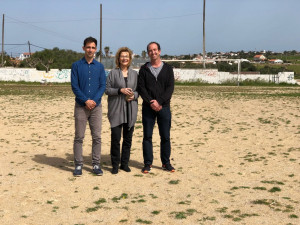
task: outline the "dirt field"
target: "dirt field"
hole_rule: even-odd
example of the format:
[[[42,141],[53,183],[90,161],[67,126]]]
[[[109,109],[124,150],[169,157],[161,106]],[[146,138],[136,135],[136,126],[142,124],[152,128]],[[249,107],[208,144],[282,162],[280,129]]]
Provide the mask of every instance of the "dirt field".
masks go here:
[[[83,177],[75,178],[71,174],[74,168],[72,149],[74,130],[73,110],[74,106],[74,97],[69,86],[50,86],[6,84],[0,84],[0,152],[0,224],[126,224],[258,224],[300,224],[300,174],[300,88],[292,87],[189,87],[177,86],[172,101],[172,163],[176,169],[175,173],[169,173],[162,170],[159,155],[159,139],[157,127],[154,132],[154,146],[155,156],[152,173],[145,175],[140,172],[143,165],[142,150],[142,127],[140,110],[135,128],[130,165],[132,173],[121,171],[115,176],[110,173],[111,168],[109,151],[110,145],[110,131],[107,116],[107,97],[103,96],[102,166],[105,174],[101,177],[93,176],[91,166],[91,136],[87,129],[84,145],[84,162]]]

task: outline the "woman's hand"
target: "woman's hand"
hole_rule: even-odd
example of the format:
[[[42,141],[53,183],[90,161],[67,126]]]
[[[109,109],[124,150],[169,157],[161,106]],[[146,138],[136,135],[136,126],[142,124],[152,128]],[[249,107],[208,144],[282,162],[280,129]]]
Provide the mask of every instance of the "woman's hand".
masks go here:
[[[130,102],[130,101],[134,100],[134,95],[132,91],[132,95],[127,95],[126,97],[126,101]]]
[[[131,96],[133,93],[131,88],[121,88],[120,91],[121,93],[127,96]]]

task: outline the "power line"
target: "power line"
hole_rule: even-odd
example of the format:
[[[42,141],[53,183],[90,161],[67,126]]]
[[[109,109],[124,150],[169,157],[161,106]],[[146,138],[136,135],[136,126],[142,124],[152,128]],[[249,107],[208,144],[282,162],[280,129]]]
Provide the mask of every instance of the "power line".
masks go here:
[[[201,15],[203,14],[199,12],[200,13],[194,13],[179,15],[163,17],[142,18],[117,18],[103,17],[104,20],[113,20],[118,21],[116,20],[129,21],[138,21],[157,20],[161,20],[186,17],[190,16]],[[19,23],[17,22],[26,23],[31,23],[29,24],[33,26],[32,23],[56,23],[71,22],[75,22],[94,21],[99,21],[100,18],[81,18],[83,19],[78,19],[60,20],[52,20],[40,21],[42,20],[36,21],[30,21],[24,22],[20,21],[16,22],[6,22],[9,23]],[[11,19],[13,19],[12,17]]]
[[[18,46],[10,48],[9,48],[4,51],[8,52],[10,50],[18,48],[21,48]]]
[[[31,26],[36,29],[40,31],[42,31],[54,36],[58,37],[74,42],[78,43],[78,41],[74,40],[71,38],[67,36],[63,35],[61,35],[61,34],[54,31],[49,30],[35,25],[31,24],[27,22],[20,21],[20,20],[7,16],[9,18],[18,22],[19,23],[25,24]]]
[[[78,19],[62,20],[56,20],[42,21],[38,20],[40,21],[27,21],[27,23],[56,23],[71,22],[79,22],[90,21],[99,20],[99,18],[88,18],[86,19]],[[17,22],[6,22],[9,23],[19,23]]]
[[[35,47],[43,49],[47,49],[48,48],[41,47],[33,44],[29,44]]]
[[[6,45],[29,45],[27,43],[25,44],[3,44]],[[2,44],[1,42],[0,44]]]
[[[34,46],[35,47],[43,49],[47,49],[48,48],[41,47],[30,43],[30,45]],[[26,44],[3,44],[6,45],[26,45],[27,47],[28,43],[24,43]],[[1,42],[0,45],[2,44]]]
[[[189,14],[174,16],[165,17],[147,18],[130,18],[132,19],[128,18],[105,18],[104,16],[104,19],[111,20],[120,20],[135,21],[139,21],[156,20],[160,20],[169,19],[178,18],[190,16],[199,15],[203,13],[192,13],[194,14]]]

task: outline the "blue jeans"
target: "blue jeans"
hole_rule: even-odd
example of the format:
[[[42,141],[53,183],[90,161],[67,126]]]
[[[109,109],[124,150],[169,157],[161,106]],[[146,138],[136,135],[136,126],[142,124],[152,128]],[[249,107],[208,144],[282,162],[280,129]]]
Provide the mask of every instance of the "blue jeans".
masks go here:
[[[166,164],[170,163],[171,147],[170,140],[171,118],[171,112],[169,106],[163,108],[158,112],[154,111],[149,105],[143,105],[142,112],[143,134],[143,150],[144,164],[152,165],[153,161],[153,147],[152,140],[153,130],[155,123],[156,118],[157,119],[158,129],[159,127],[160,141],[160,155],[162,164]]]

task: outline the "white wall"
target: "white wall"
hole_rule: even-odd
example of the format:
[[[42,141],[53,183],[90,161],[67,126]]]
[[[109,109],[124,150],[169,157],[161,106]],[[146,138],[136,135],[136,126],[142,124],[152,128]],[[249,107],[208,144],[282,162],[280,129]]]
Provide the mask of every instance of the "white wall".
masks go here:
[[[18,81],[39,82],[56,82],[60,83],[65,82],[70,82],[70,69],[64,69],[60,71],[61,70],[54,69],[50,71],[47,73],[44,71],[39,71],[35,69],[27,68],[0,68],[0,80],[3,81]]]
[[[174,69],[174,75],[176,81],[196,81],[200,80],[204,82],[219,84],[225,81],[232,80],[237,80],[241,81],[247,79],[255,80],[259,79],[267,81],[280,82],[295,84],[296,82],[294,79],[294,72],[283,72],[276,75],[268,74],[245,74],[239,75],[235,74],[231,74],[228,72],[219,72],[215,69],[208,69],[204,70],[200,69]],[[59,83],[70,82],[70,78],[71,70],[69,69],[57,70],[59,69],[52,69],[47,73],[44,71],[37,71],[36,69],[26,68],[0,68],[0,81],[17,81],[40,82],[52,82]],[[108,71],[105,72],[108,73]]]
[[[237,80],[242,81],[247,79],[252,80],[256,80],[258,79],[269,82],[269,81],[278,83],[283,82],[293,84],[297,83],[294,79],[294,72],[281,72],[277,74],[240,74],[242,75],[235,74],[231,74],[228,72],[219,72],[215,69],[197,69],[199,70],[191,69],[174,69],[174,71],[175,79],[179,81],[195,81],[200,80],[204,82],[219,84],[229,80]]]

